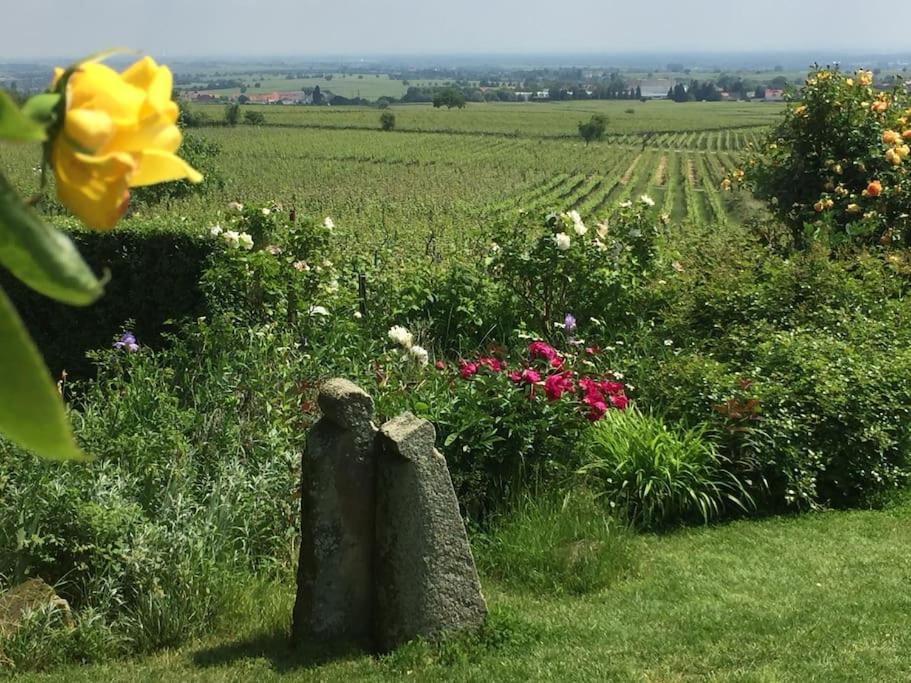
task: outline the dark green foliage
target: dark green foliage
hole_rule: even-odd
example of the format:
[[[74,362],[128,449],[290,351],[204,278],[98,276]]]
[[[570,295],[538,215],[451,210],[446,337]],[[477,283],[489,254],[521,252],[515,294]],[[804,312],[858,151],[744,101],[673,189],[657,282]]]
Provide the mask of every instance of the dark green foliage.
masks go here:
[[[224,116],[224,120],[226,124],[232,126],[237,125],[240,121],[241,113],[239,104],[235,103],[234,104],[230,104],[225,107]]]
[[[382,130],[387,131],[392,131],[395,127],[396,121],[394,113],[390,111],[383,111],[380,116],[380,125]]]
[[[203,314],[205,308],[199,285],[205,264],[213,248],[212,240],[168,229],[148,228],[124,228],[108,233],[81,231],[71,233],[85,259],[96,273],[110,273],[105,295],[92,306],[83,308],[66,306],[39,295],[11,278],[0,269],[0,282],[15,304],[56,378],[63,369],[76,378],[91,375],[91,363],[84,357],[88,350],[108,347],[128,322],[142,345],[158,348],[171,321]]]
[[[266,121],[265,115],[261,112],[253,110],[248,110],[244,112],[244,123],[251,125],[264,125]]]
[[[466,98],[464,94],[460,89],[453,87],[446,87],[433,94],[432,103],[435,108],[439,108],[444,106],[448,109],[456,108],[461,109],[465,107],[466,103]]]
[[[583,122],[578,124],[578,128],[579,134],[586,143],[589,143],[600,140],[604,137],[608,122],[607,117],[601,114],[594,114],[588,122]]]

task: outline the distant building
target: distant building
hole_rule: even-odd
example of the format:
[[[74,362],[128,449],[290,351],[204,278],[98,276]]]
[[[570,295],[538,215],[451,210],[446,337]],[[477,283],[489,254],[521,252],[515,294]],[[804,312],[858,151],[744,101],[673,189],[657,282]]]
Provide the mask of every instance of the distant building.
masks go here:
[[[670,79],[652,79],[648,80],[642,80],[633,85],[633,90],[637,87],[640,89],[642,98],[649,99],[662,99],[667,98],[669,91],[676,86],[677,81]]]
[[[765,91],[764,101],[771,102],[779,102],[784,101],[784,89],[779,89],[767,88]]]
[[[535,99],[550,99],[550,90],[540,90],[535,93],[534,96]]]
[[[528,91],[516,91],[515,94],[517,100],[527,101],[531,99],[535,93]]]

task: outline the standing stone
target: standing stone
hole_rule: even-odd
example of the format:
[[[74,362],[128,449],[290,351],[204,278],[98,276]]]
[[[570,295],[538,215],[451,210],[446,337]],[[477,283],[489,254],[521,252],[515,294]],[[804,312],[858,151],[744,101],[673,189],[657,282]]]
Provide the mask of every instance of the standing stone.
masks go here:
[[[363,390],[347,380],[333,378],[322,387],[317,400],[324,416],[310,430],[306,451],[302,459],[301,506],[301,543],[297,582],[298,586],[293,623],[293,637],[296,642],[313,641],[346,642],[369,646],[372,640],[373,602],[373,555],[375,524],[375,499],[376,429],[372,422],[373,401]]]
[[[58,596],[54,589],[41,579],[34,578],[25,581],[0,595],[0,636],[12,636],[19,628],[23,618],[29,611],[38,610],[50,610],[58,612],[62,623],[69,628],[74,628],[74,623],[68,602],[64,599]]]
[[[376,530],[376,644],[382,652],[417,637],[429,638],[449,630],[473,629],[481,626],[488,613],[446,461],[435,448],[435,430],[433,424],[406,413],[382,425],[377,469]]]

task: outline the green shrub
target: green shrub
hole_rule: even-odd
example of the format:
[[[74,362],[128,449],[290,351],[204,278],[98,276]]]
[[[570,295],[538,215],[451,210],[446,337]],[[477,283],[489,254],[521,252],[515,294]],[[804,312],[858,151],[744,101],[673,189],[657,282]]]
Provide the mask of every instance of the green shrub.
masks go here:
[[[81,230],[70,233],[86,261],[96,273],[110,273],[105,295],[91,307],[72,307],[55,302],[32,291],[0,269],[0,284],[13,301],[55,377],[64,369],[73,377],[89,377],[93,366],[86,356],[88,350],[110,347],[111,340],[130,320],[132,329],[145,346],[160,347],[164,333],[173,329],[170,322],[205,314],[204,298],[199,284],[207,261],[215,246],[206,236],[150,225],[119,228],[109,233],[100,233]]]
[[[591,428],[589,461],[579,470],[591,487],[607,500],[620,514],[627,515],[634,524],[647,528],[653,528],[683,520],[699,518],[706,522],[732,507],[746,510],[753,504],[749,494],[734,474],[725,469],[725,463],[703,429],[670,429],[661,419],[632,410],[611,413]]]
[[[907,302],[907,254],[858,252],[834,259],[824,250],[814,248],[786,259],[730,237],[725,243],[697,240],[692,248],[702,253],[684,255],[685,270],[657,291],[659,302],[653,315],[661,321],[651,332],[651,349],[633,362],[642,399],[674,418],[692,425],[710,423],[724,438],[721,448],[756,497],[772,507],[864,504],[902,485],[911,471],[907,461],[908,366],[908,350],[911,346],[911,314]],[[750,420],[728,420],[730,409],[740,413],[752,401]],[[662,338],[673,342],[672,348],[661,348]]]
[[[546,595],[591,593],[608,587],[631,570],[633,562],[629,530],[585,492],[576,492],[561,499],[551,494],[523,495],[515,508],[496,518],[485,532],[474,535],[475,554],[480,572],[507,587],[523,589]]]

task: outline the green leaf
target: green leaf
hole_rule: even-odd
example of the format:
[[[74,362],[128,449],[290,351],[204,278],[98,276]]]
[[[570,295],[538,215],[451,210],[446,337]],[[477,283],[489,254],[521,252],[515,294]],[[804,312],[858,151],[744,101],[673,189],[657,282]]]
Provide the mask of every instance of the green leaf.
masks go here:
[[[9,95],[0,89],[0,138],[20,142],[44,142],[46,135],[44,126],[37,123],[23,113]]]
[[[61,100],[61,95],[57,93],[43,93],[32,97],[22,106],[22,114],[26,116],[35,123],[46,127],[54,122],[56,114],[56,110]]]
[[[68,423],[62,400],[41,357],[6,294],[0,289],[0,391],[0,433],[16,444],[45,458],[64,460],[86,460],[87,457],[75,442]]]
[[[26,206],[5,178],[0,173],[0,263],[31,288],[47,296],[72,305],[89,305],[103,293],[102,285],[83,260],[72,241],[65,234],[46,224],[30,209]]]

